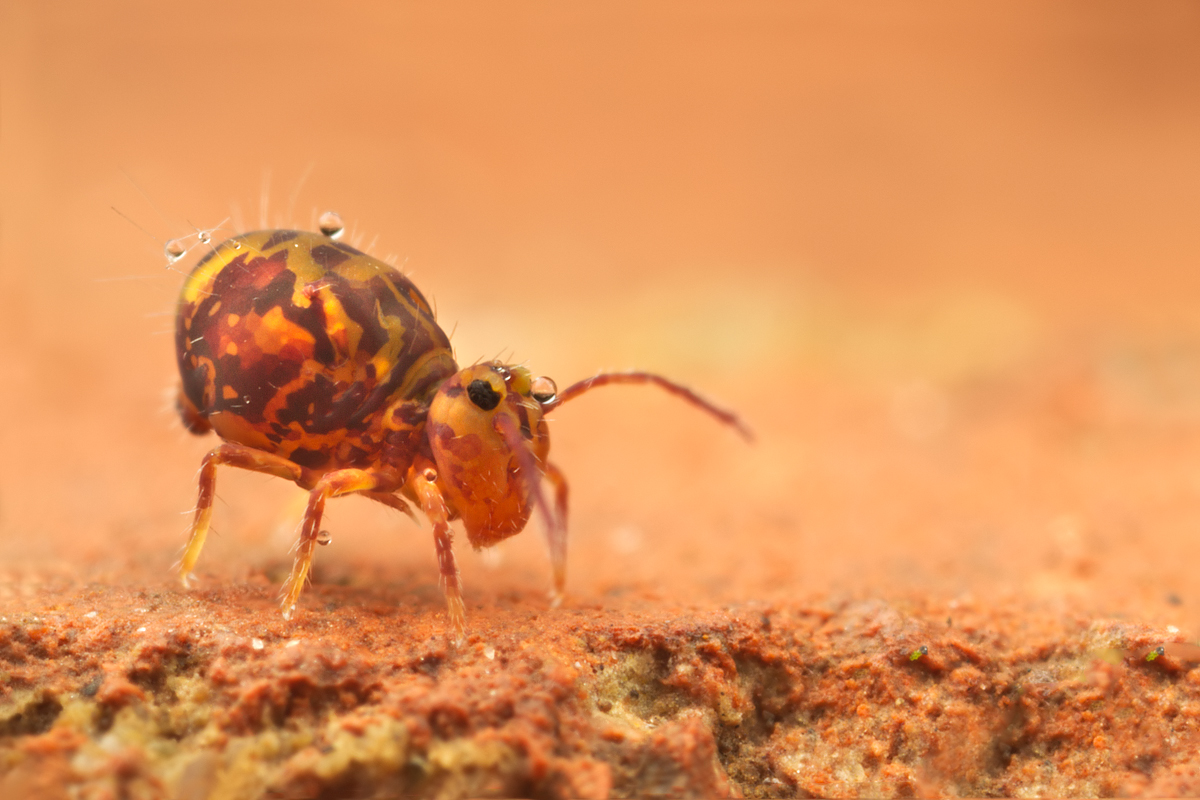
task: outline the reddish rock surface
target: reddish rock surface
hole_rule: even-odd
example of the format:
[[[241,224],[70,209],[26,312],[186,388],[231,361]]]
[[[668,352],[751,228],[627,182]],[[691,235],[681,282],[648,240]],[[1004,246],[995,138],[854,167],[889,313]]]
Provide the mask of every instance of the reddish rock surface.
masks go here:
[[[469,642],[449,645],[435,603],[401,611],[378,591],[319,586],[311,593],[318,609],[290,626],[273,614],[274,591],[264,580],[189,596],[172,591],[113,590],[103,586],[53,593],[53,606],[5,620],[0,631],[5,682],[0,723],[6,795],[141,797],[527,796],[546,797],[669,796],[1151,795],[1195,793],[1200,741],[1200,646],[1173,643],[1179,634],[1138,623],[963,601],[946,604],[914,599],[680,607],[660,601],[567,609],[548,614],[527,596],[480,614]]]
[[[0,795],[62,797],[440,796],[1200,795],[1200,607],[1194,572],[1200,560],[1200,328],[1195,321],[1200,171],[1200,54],[1194,5],[1011,4],[900,11],[832,3],[512,10],[376,5],[331,20],[327,6],[254,9],[117,4],[91,10],[20,1],[0,6],[0,476]],[[602,368],[644,367],[670,375],[741,411],[759,435],[754,447],[652,389],[605,390],[554,412],[551,453],[573,483],[568,600],[551,611],[545,550],[535,529],[480,556],[460,547],[471,637],[459,648],[448,642],[429,531],[359,499],[331,502],[314,581],[289,624],[275,605],[303,502],[297,489],[265,477],[225,471],[197,590],[182,591],[172,575],[207,440],[187,436],[172,415],[171,309],[182,276],[163,267],[162,242],[203,228],[308,227],[328,207],[348,220],[350,241],[401,266],[432,300],[464,363],[501,354],[565,383]]]

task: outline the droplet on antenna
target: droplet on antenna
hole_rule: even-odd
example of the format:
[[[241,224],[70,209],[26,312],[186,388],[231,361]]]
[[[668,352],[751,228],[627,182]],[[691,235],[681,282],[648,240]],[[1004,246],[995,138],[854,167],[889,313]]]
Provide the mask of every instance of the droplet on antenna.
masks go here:
[[[173,264],[185,256],[188,250],[183,238],[176,238],[166,242],[164,246],[164,254],[167,259],[169,264]]]
[[[317,544],[325,546],[331,543],[332,537],[328,530],[321,530],[316,537]]]
[[[325,211],[318,219],[318,226],[321,233],[334,240],[340,238],[344,230],[344,224],[340,216],[335,211]]]
[[[553,401],[556,397],[557,389],[555,382],[550,378],[545,376],[536,377],[532,382],[530,392],[534,399],[543,404]]]
[[[204,230],[198,233],[198,239],[201,244],[209,244],[211,241],[211,231]]]

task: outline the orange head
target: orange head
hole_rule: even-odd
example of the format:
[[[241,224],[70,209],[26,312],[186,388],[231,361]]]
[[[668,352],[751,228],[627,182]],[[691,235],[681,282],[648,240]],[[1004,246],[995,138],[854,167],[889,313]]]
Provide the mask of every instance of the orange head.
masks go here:
[[[445,381],[434,397],[428,413],[427,433],[439,476],[438,483],[446,500],[462,520],[469,540],[476,547],[487,547],[523,530],[535,504],[542,504],[539,483],[549,449],[549,434],[541,404],[554,399],[554,384],[546,378],[533,379],[527,369],[492,362],[465,368]]]

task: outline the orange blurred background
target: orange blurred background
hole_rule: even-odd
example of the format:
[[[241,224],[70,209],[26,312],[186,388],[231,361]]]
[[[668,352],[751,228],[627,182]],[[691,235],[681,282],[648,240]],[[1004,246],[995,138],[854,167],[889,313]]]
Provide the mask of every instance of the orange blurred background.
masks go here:
[[[615,604],[632,594],[721,602],[827,592],[881,594],[923,589],[953,597],[1019,596],[1111,614],[1136,613],[1199,628],[1200,604],[1192,578],[1200,544],[1200,326],[1193,308],[1200,288],[1200,8],[1193,3],[843,4],[839,3],[371,4],[67,4],[10,0],[0,8],[0,382],[0,552],[10,604],[54,581],[167,585],[194,496],[195,469],[212,440],[188,437],[173,416],[172,307],[182,276],[164,265],[162,242],[206,228],[313,227],[317,213],[336,208],[348,223],[349,241],[402,267],[432,299],[463,363],[501,355],[566,384],[602,368],[646,367],[672,376],[741,411],[760,436],[753,448],[652,389],[606,389],[554,414],[554,454],[574,485],[570,589],[580,602]],[[200,564],[211,582],[282,570],[300,513],[299,490],[272,479],[227,471],[220,476],[216,532]],[[320,552],[318,579],[391,582],[402,601],[413,581],[432,586],[436,572],[429,533],[357,499],[330,506],[335,546]],[[548,586],[542,542],[528,533],[484,557],[461,552],[468,598]]]

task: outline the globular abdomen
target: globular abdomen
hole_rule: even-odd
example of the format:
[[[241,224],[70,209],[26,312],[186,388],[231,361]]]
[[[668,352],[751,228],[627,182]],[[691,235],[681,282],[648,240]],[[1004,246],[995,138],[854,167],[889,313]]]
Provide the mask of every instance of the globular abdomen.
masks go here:
[[[323,234],[278,230],[248,233],[223,242],[196,266],[186,281],[177,307],[176,348],[182,383],[178,404],[186,426],[198,433],[212,428],[224,439],[275,453],[306,467],[322,471],[376,462],[381,450],[378,412],[397,399],[425,400],[457,369],[447,337],[437,324],[428,303],[412,283],[392,267]]]

